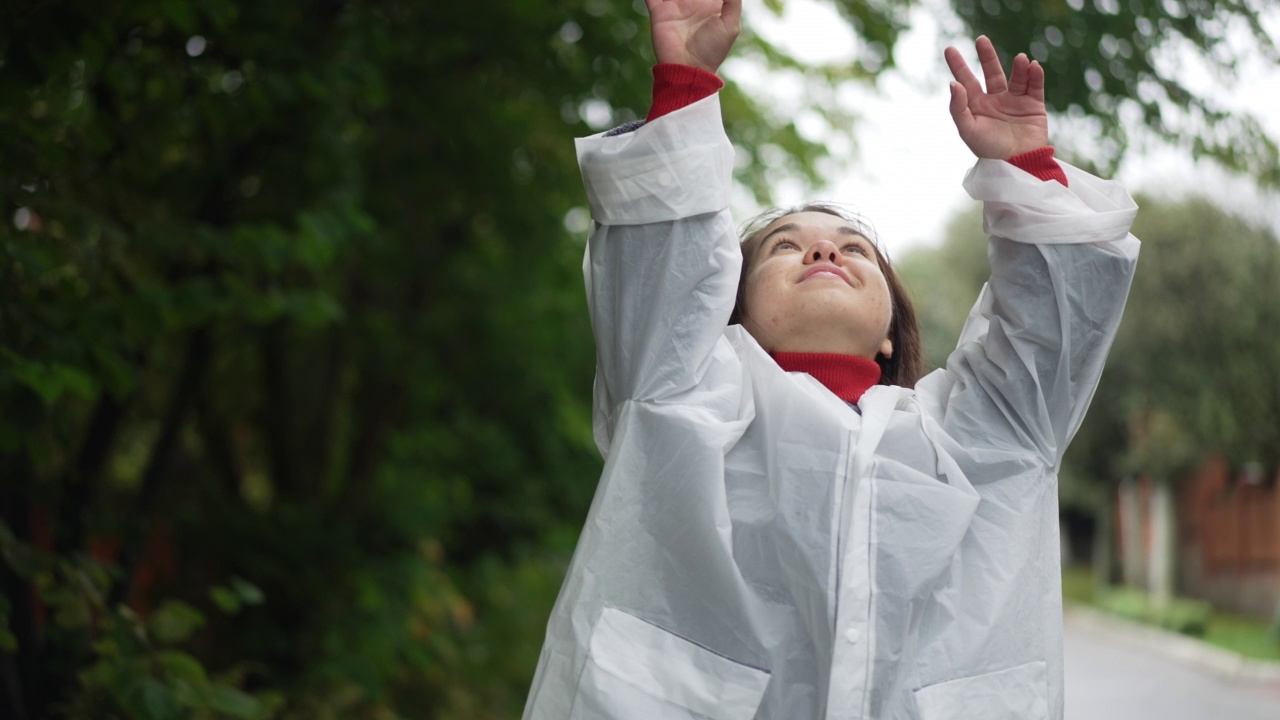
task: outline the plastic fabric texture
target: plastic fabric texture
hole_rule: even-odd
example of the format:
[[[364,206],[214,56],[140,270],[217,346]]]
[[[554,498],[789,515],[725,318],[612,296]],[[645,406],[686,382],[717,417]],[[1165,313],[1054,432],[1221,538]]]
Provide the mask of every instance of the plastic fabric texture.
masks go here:
[[[1003,162],[979,161],[964,182],[971,195],[985,202],[992,273],[947,364],[911,389],[879,386],[866,392],[856,412],[808,375],[785,373],[741,327],[726,327],[742,261],[728,207],[733,156],[714,95],[624,135],[578,140],[579,159],[595,224],[583,265],[598,351],[593,421],[605,468],[552,617],[524,715],[525,719],[625,718],[806,720],[830,719],[1062,718],[1062,651],[1056,473],[1062,454],[1083,418],[1120,320],[1139,245],[1127,232],[1137,209],[1121,187],[1066,166],[1071,188],[1039,180]]]

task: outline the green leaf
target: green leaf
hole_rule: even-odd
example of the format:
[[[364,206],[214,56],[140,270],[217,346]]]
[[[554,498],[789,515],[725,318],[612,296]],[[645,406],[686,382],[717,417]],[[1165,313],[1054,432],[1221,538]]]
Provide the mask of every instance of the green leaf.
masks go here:
[[[67,629],[76,629],[88,627],[93,620],[93,612],[89,600],[82,594],[62,586],[51,586],[42,593],[42,598],[54,611],[54,623],[60,627]]]
[[[299,217],[299,230],[295,243],[295,251],[299,260],[304,266],[314,270],[319,270],[331,263],[336,255],[337,245],[331,229],[332,219],[328,217],[310,213],[305,213]]]
[[[44,363],[27,359],[6,348],[2,355],[9,361],[13,377],[39,395],[46,405],[52,404],[66,392],[87,399],[93,397],[94,383],[91,377],[80,369],[61,363]]]
[[[5,626],[0,626],[0,651],[15,653],[18,649],[18,643],[16,638],[8,628],[6,617],[5,622]]]
[[[138,690],[143,710],[145,711],[147,720],[167,720],[171,718],[177,718],[181,716],[181,709],[178,701],[171,689],[158,680],[152,677],[143,677],[140,682]]]
[[[182,680],[197,686],[208,684],[208,678],[206,670],[197,659],[190,655],[179,651],[170,650],[159,652],[155,658],[171,679]]]
[[[210,595],[215,604],[224,612],[228,614],[235,614],[240,610],[241,604],[241,598],[237,593],[228,588],[221,586],[215,586],[210,589]]]
[[[177,643],[189,639],[192,634],[204,624],[205,618],[197,609],[181,601],[171,600],[161,605],[152,616],[148,624],[150,632],[158,643]]]
[[[265,709],[262,703],[251,695],[235,688],[224,686],[213,686],[209,695],[208,701],[210,709],[238,718],[252,719],[262,716]]]
[[[105,636],[90,644],[94,654],[102,658],[115,658],[120,656],[121,652],[120,644],[113,636]]]
[[[260,605],[265,601],[264,593],[254,584],[238,576],[232,578],[231,585],[244,603],[244,604],[253,606]]]
[[[183,0],[165,0],[163,4],[164,13],[167,17],[182,33],[194,33],[198,27],[198,20],[194,4]]]
[[[11,546],[5,549],[5,558],[15,573],[22,577],[29,579],[36,579],[51,577],[53,563],[49,557],[25,543],[16,542]]]
[[[229,0],[203,0],[200,5],[204,11],[205,19],[218,29],[224,29],[231,25],[240,13],[237,5]]]

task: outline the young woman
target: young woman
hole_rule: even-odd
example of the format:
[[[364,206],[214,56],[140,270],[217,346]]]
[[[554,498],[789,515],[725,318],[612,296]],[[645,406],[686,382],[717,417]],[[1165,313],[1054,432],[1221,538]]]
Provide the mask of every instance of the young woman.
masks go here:
[[[524,718],[742,719],[881,718],[1032,720],[1062,717],[1062,652],[1056,474],[1065,447],[1082,420],[1122,313],[1139,243],[1127,233],[1136,208],[1122,188],[1051,160],[1040,65],[1019,54],[1007,79],[989,40],[977,40],[986,90],[953,48],[945,53],[954,77],[950,109],[961,138],[980,159],[964,181],[969,194],[985,203],[992,273],[945,368],[919,379],[919,348],[909,304],[888,263],[860,225],[822,205],[780,214],[739,242],[727,211],[734,155],[720,119],[713,75],[738,33],[739,0],[648,0],[657,59],[654,107],[646,123],[578,141],[579,158],[595,225],[584,264],[598,354],[594,423],[606,467],[547,633]]]

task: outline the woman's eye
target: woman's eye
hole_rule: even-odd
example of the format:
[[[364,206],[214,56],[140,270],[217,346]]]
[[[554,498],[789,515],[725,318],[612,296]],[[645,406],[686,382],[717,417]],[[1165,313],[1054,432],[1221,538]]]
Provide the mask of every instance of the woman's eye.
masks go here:
[[[773,246],[773,250],[777,251],[776,250],[784,248],[794,249],[798,249],[798,246],[793,242],[789,240],[784,239],[779,241]]]
[[[855,244],[850,244],[843,249],[845,253],[852,252],[860,254],[864,256],[868,256],[866,249],[859,245]]]

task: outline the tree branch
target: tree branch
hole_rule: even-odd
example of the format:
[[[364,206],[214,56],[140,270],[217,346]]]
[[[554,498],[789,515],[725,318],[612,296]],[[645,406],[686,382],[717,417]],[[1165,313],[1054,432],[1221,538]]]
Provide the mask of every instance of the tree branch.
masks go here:
[[[208,327],[200,327],[191,333],[184,362],[169,397],[169,403],[163,418],[160,434],[153,446],[144,471],[138,503],[141,518],[135,534],[122,538],[121,566],[124,570],[126,581],[116,584],[111,593],[113,603],[122,601],[133,582],[147,537],[150,517],[165,476],[171,467],[181,428],[198,395],[198,390],[209,364],[211,352]]]
[[[46,671],[42,646],[38,639],[32,586],[17,574],[4,562],[0,562],[0,593],[11,602],[10,627],[18,642],[18,650],[16,654],[0,653],[0,715],[21,720],[28,718],[26,707],[41,708],[51,683]],[[30,505],[22,490],[30,481],[30,464],[27,455],[20,450],[16,455],[0,457],[0,518],[19,539],[30,538]]]
[[[263,429],[266,440],[273,479],[277,487],[290,494],[298,493],[299,485],[294,458],[294,439],[291,432],[294,423],[292,385],[286,368],[284,335],[289,331],[285,321],[278,321],[263,329],[259,355],[262,367],[262,388],[264,400],[262,409]]]
[[[58,553],[83,549],[86,541],[84,534],[86,514],[93,505],[96,487],[125,414],[125,405],[105,391],[99,398],[92,414],[86,434],[72,472],[65,482],[65,492],[59,504],[59,521],[55,535],[55,547]]]

